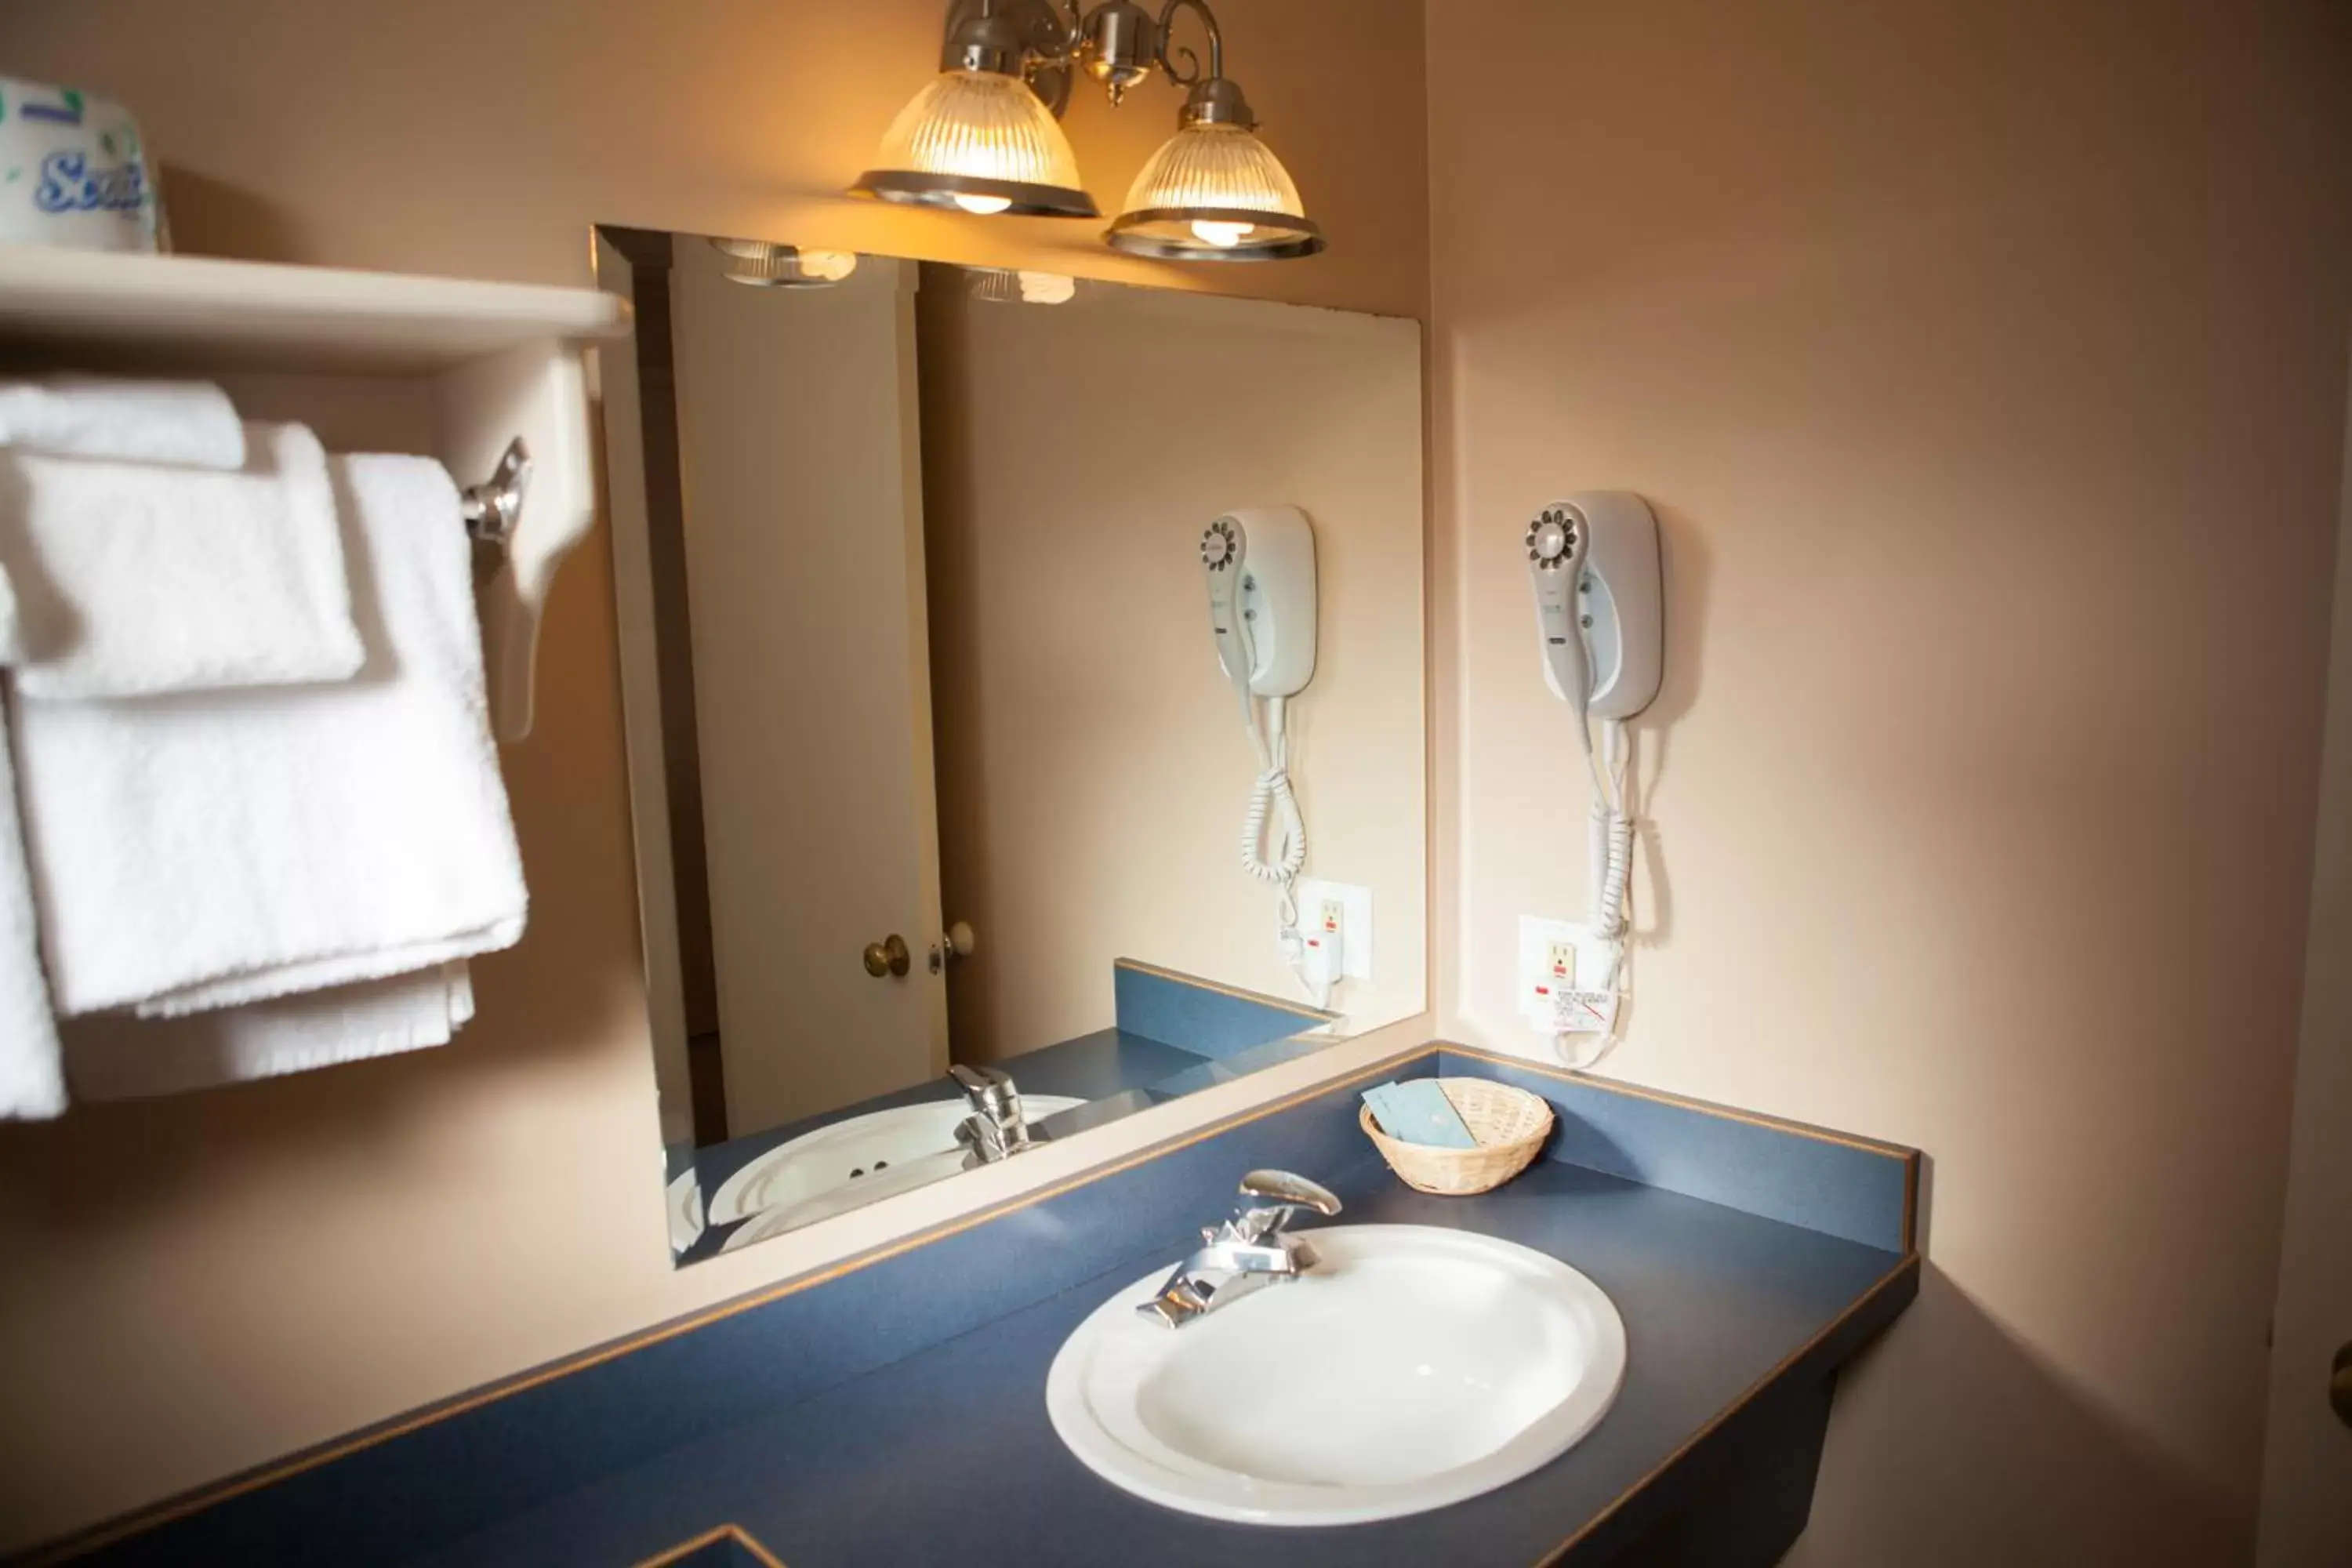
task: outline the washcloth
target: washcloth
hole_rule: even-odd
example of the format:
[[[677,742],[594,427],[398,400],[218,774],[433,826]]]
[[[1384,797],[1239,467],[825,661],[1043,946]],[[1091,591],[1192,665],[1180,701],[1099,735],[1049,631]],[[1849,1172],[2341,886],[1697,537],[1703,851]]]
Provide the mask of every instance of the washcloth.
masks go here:
[[[467,965],[458,962],[415,973],[183,1017],[149,1020],[115,1013],[69,1021],[62,1028],[67,1073],[76,1098],[109,1100],[180,1092],[261,1079],[445,1044],[473,1016],[473,995]]]
[[[32,699],[110,697],[348,679],[361,664],[326,455],[302,426],[254,425],[245,468],[216,471],[14,453],[0,454],[0,563],[15,584],[19,613],[18,689]]]
[[[352,681],[91,702],[22,700],[13,713],[28,845],[52,996],[60,1017],[132,1007],[144,1016],[174,1016],[415,971],[510,945],[522,932],[527,895],[487,712],[482,660],[458,493],[446,471],[427,458],[373,455],[333,459],[331,468],[364,664]]]
[[[243,467],[247,459],[245,431],[226,392],[208,383],[137,380],[68,374],[29,380],[0,379],[0,446],[84,458],[231,470]]]

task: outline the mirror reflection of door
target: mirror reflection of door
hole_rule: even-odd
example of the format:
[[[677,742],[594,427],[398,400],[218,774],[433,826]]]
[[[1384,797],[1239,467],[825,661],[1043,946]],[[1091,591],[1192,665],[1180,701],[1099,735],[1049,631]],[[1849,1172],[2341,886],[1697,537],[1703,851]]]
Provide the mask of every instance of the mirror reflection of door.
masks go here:
[[[872,258],[836,287],[780,295],[729,278],[727,258],[699,237],[606,231],[634,267],[637,327],[635,363],[604,367],[608,429],[626,427],[622,402],[636,403],[639,453],[611,452],[617,549],[644,549],[642,580],[621,560],[623,586],[647,600],[623,647],[635,800],[657,786],[663,810],[638,813],[641,862],[666,859],[674,897],[645,900],[672,911],[665,932],[647,916],[648,982],[664,1107],[688,1102],[696,1144],[797,1121],[946,1070],[946,988],[928,956],[939,938],[939,879],[917,430],[912,266]],[[905,973],[868,973],[865,949],[898,936],[912,955]],[[643,467],[637,502],[621,475],[628,457]],[[645,714],[656,715],[658,740],[641,734]],[[641,532],[624,510],[643,507]]]

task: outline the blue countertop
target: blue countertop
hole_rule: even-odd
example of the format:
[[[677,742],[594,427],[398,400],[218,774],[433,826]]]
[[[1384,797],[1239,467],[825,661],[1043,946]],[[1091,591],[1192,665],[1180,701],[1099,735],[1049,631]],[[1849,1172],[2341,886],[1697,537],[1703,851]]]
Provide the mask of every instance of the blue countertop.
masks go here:
[[[1338,1181],[1349,1222],[1449,1226],[1517,1241],[1568,1260],[1601,1284],[1620,1309],[1630,1339],[1626,1383],[1609,1415],[1571,1452],[1520,1482],[1451,1508],[1378,1524],[1303,1530],[1244,1527],[1178,1513],[1133,1498],[1085,1470],[1052,1432],[1044,1395],[1046,1369],[1067,1334],[1108,1295],[1151,1270],[1126,1264],[1035,1305],[798,1405],[732,1425],[421,1561],[444,1568],[635,1562],[722,1521],[736,1524],[792,1568],[950,1562],[974,1568],[1099,1568],[1099,1564],[1359,1564],[1368,1560],[1533,1564],[1645,1478],[1718,1414],[1740,1400],[1895,1271],[1901,1260],[1884,1251],[1564,1164],[1543,1162],[1499,1193],[1464,1200],[1424,1196],[1403,1187],[1373,1158]]]
[[[1916,1152],[1435,1046],[1338,1085],[1323,1086],[932,1233],[293,1459],[59,1546],[58,1556],[124,1563],[613,1564],[778,1561],[793,1568],[878,1564],[1278,1563],[1771,1561],[1803,1524],[1836,1369],[1917,1292]],[[1570,1262],[1615,1300],[1629,1336],[1627,1377],[1608,1415],[1572,1450],[1519,1481],[1446,1509],[1380,1523],[1299,1530],[1229,1525],[1158,1508],[1097,1479],[1063,1448],[1045,1414],[1045,1372],[1066,1335],[1107,1297],[1181,1257],[1200,1224],[1223,1215],[1242,1170],[1281,1165],[1323,1179],[1347,1201],[1342,1222],[1444,1225],[1520,1242]],[[1470,1072],[1530,1087],[1554,1103],[1560,1129],[1543,1159],[1499,1192],[1472,1198],[1430,1198],[1402,1186],[1355,1128],[1356,1090],[1369,1080]]]

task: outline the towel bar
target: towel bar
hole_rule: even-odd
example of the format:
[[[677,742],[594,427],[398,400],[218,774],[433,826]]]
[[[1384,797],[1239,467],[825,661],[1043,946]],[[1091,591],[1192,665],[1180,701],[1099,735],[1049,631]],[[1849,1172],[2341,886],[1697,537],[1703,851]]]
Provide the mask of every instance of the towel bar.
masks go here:
[[[517,523],[532,473],[532,461],[528,447],[519,436],[509,443],[490,479],[466,489],[462,498],[462,512],[467,534],[477,542],[505,547]]]

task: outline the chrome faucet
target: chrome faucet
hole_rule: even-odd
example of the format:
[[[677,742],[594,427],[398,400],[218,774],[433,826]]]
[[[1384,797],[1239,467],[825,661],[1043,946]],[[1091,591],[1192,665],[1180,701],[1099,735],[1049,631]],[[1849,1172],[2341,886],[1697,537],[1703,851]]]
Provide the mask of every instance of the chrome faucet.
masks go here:
[[[954,1064],[947,1075],[965,1094],[972,1111],[956,1130],[957,1142],[971,1148],[979,1163],[997,1163],[1033,1148],[1035,1141],[1027,1124],[1019,1093],[1012,1077],[1000,1068]]]
[[[1308,1241],[1286,1231],[1291,1216],[1305,1208],[1328,1217],[1340,1212],[1340,1199],[1318,1184],[1288,1172],[1260,1169],[1246,1173],[1238,1189],[1243,1195],[1267,1201],[1239,1207],[1232,1220],[1202,1230],[1203,1246],[1177,1266],[1154,1299],[1137,1307],[1138,1314],[1177,1329],[1265,1286],[1296,1279],[1320,1261]]]

